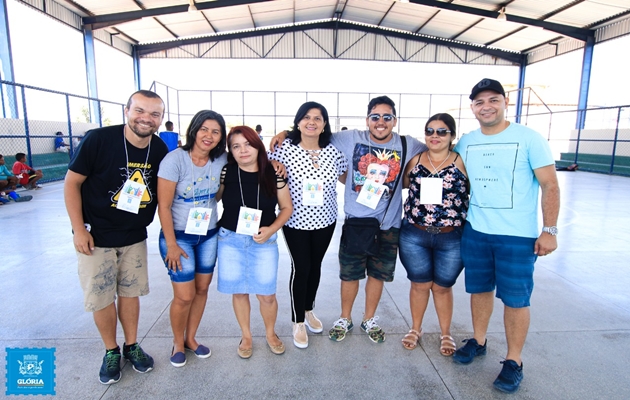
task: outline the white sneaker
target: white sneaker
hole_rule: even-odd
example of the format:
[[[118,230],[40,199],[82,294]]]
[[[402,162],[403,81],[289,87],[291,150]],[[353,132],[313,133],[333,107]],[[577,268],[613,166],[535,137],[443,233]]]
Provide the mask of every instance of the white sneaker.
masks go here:
[[[306,330],[304,323],[294,323],[293,328],[293,341],[295,346],[303,349],[308,347],[308,338]]]
[[[321,333],[323,330],[323,325],[321,321],[317,318],[313,312],[314,311],[306,311],[305,314],[305,324],[309,329],[311,332],[316,333]]]

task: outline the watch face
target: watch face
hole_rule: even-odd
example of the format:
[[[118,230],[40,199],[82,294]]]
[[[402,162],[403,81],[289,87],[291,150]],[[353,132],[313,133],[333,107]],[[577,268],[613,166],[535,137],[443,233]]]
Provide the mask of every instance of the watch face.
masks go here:
[[[558,234],[558,230],[557,227],[553,226],[551,227],[545,227],[544,226],[543,231],[548,233],[551,235],[555,236]]]

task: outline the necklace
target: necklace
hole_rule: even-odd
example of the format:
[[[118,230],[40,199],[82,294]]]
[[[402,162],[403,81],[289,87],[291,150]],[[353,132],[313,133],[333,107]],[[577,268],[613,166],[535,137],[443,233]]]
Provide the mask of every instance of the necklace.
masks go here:
[[[449,158],[451,154],[451,151],[449,151],[446,158],[436,167],[434,165],[432,161],[430,155],[429,157],[429,152],[426,153],[430,164],[433,169],[433,173],[432,171],[431,175],[437,175],[439,174],[438,170]]]
[[[314,150],[310,150],[302,148],[307,152],[307,153],[311,161],[313,166],[315,169],[319,169],[319,159],[321,151],[321,149]]]

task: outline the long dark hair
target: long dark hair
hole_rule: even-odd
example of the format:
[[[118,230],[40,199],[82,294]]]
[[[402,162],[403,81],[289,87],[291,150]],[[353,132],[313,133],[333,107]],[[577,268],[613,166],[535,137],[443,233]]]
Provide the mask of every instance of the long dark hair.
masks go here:
[[[277,194],[277,185],[273,168],[269,160],[263,143],[256,132],[251,128],[247,126],[236,126],[231,128],[231,129],[227,136],[228,152],[228,163],[237,163],[231,151],[231,145],[232,137],[237,134],[241,134],[247,141],[251,147],[257,149],[258,153],[257,157],[258,177],[260,183],[264,191],[269,196],[274,198]],[[273,180],[269,178],[274,177]]]
[[[329,117],[326,108],[319,103],[310,101],[301,105],[295,116],[291,130],[287,136],[292,142],[292,144],[297,145],[301,140],[301,134],[297,127],[299,123],[311,109],[318,109],[321,113],[325,123],[323,132],[319,136],[318,143],[319,147],[324,148],[329,144],[332,134],[329,121]]]
[[[224,119],[221,114],[215,112],[210,110],[201,110],[195,114],[188,127],[186,133],[186,142],[182,147],[183,150],[190,151],[195,143],[198,131],[206,120],[214,120],[219,124],[221,132],[221,138],[217,146],[210,151],[209,155],[211,162],[226,152],[226,125]]]

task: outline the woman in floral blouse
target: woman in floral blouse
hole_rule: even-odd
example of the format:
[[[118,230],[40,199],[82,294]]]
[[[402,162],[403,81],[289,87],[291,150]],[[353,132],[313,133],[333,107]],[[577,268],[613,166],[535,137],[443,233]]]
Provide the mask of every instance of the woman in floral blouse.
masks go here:
[[[426,144],[429,151],[418,154],[407,164],[403,178],[404,187],[410,189],[404,205],[404,213],[399,240],[400,258],[411,284],[410,293],[410,306],[412,317],[412,328],[402,340],[402,345],[407,349],[411,350],[418,346],[422,333],[422,320],[432,291],[441,331],[440,338],[440,353],[445,356],[452,356],[456,349],[455,342],[450,332],[450,328],[453,311],[453,299],[452,288],[463,268],[460,253],[461,235],[468,207],[469,186],[465,168],[460,155],[451,151],[456,134],[455,121],[451,115],[442,113],[431,117],[425,125]]]

